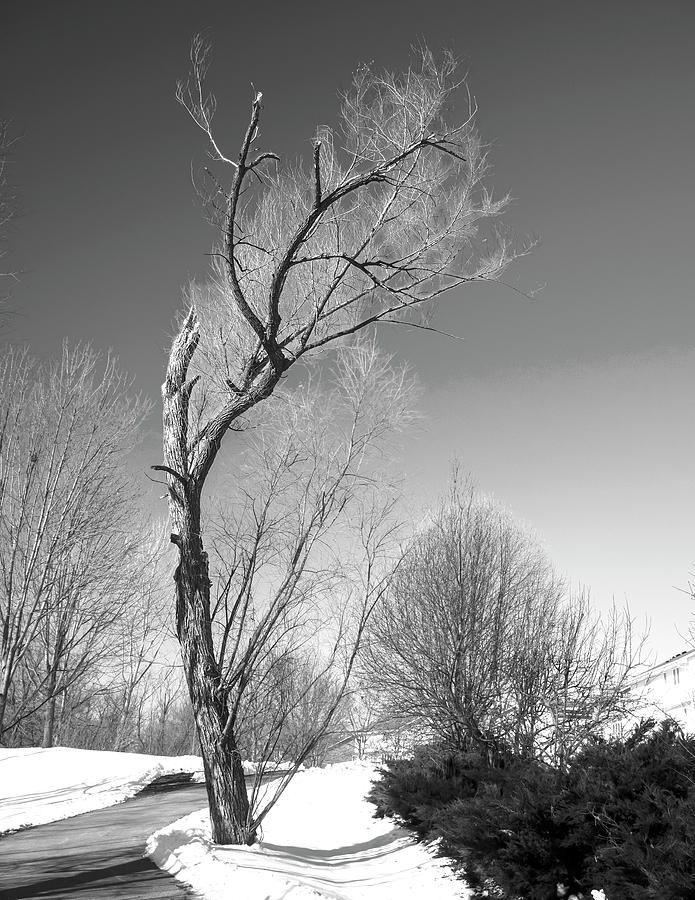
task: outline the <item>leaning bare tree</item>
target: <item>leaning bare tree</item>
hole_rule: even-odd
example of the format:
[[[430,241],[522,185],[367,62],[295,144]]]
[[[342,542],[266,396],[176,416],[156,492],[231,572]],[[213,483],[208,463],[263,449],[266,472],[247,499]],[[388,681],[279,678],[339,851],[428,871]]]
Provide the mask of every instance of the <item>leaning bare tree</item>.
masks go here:
[[[203,542],[202,493],[225,434],[271,396],[290,368],[332,344],[376,323],[425,324],[412,318],[446,292],[466,284],[498,278],[515,254],[504,235],[492,228],[481,230],[503,211],[506,200],[494,200],[483,182],[489,167],[474,125],[475,111],[468,102],[463,119],[451,122],[448,117],[461,84],[454,59],[423,52],[418,65],[400,76],[360,67],[342,101],[340,127],[318,129],[310,166],[282,165],[275,153],[257,150],[262,95],[254,97],[248,124],[237,154],[224,151],[213,128],[216,99],[204,87],[209,47],[199,38],[192,46],[192,71],[176,95],[209,141],[212,158],[231,177],[208,171],[209,207],[222,235],[215,252],[214,288],[192,302],[173,342],[163,389],[164,465],[157,468],[167,473],[173,541],[180,552],[175,576],[177,628],[204,760],[214,840],[222,844],[254,840],[247,830],[248,802],[229,702],[212,639],[209,564]]]

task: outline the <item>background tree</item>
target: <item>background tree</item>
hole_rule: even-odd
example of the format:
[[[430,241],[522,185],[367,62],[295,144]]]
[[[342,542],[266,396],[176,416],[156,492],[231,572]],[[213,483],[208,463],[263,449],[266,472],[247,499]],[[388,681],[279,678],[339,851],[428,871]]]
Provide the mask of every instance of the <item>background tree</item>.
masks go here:
[[[251,684],[239,723],[239,742],[242,755],[255,763],[256,774],[259,788],[264,775],[276,769],[283,772],[296,765],[298,760],[314,765],[322,765],[330,753],[346,742],[343,718],[345,703],[344,679],[337,673],[326,670],[325,661],[318,663],[313,652],[307,650],[290,655],[286,653],[268,660],[267,670]],[[278,790],[273,784],[272,794]]]
[[[359,760],[380,755],[382,758],[401,755],[407,746],[411,746],[417,724],[411,717],[405,718],[394,716],[378,691],[374,690],[369,676],[363,676],[348,697],[343,722],[344,733],[350,738],[354,753]]]
[[[170,679],[175,655],[171,646],[175,642],[167,613],[170,588],[168,573],[169,564],[168,543],[164,530],[160,525],[151,529],[148,541],[132,561],[132,574],[128,584],[129,600],[123,614],[116,622],[111,643],[112,666],[115,670],[111,690],[116,718],[111,750],[128,750],[137,746],[138,726],[144,710],[153,698],[161,680]]]
[[[370,622],[365,650],[365,665],[373,685],[395,716],[424,725],[430,736],[453,748],[486,751],[491,762],[510,752],[515,756],[538,757],[561,766],[591,734],[602,734],[609,722],[624,715],[627,678],[638,661],[628,618],[615,615],[604,625],[592,614],[586,597],[571,597],[534,541],[496,505],[476,495],[471,485],[459,485],[455,477],[449,495],[433,518],[413,540],[383,601]]]
[[[139,537],[133,533],[134,490],[124,459],[135,442],[148,404],[127,394],[128,383],[111,358],[103,362],[89,346],[64,347],[60,359],[41,366],[24,351],[8,350],[0,363],[0,738],[28,715],[48,704],[67,686],[66,679],[79,677],[103,644],[102,636],[115,617],[103,594],[111,594],[116,612],[127,600],[115,587],[128,567],[124,560]],[[31,658],[33,665],[30,679],[25,667],[21,684],[16,678]]]
[[[86,674],[102,668],[104,655],[109,653],[115,625],[124,617],[131,595],[132,586],[123,577],[123,557],[128,555],[127,543],[123,539],[116,541],[113,529],[78,544],[71,554],[56,561],[41,618],[41,624],[32,642],[30,657],[40,683],[32,701],[41,703],[44,723],[42,741],[43,748],[53,746],[57,697]]]
[[[198,752],[195,729],[191,706],[187,694],[184,675],[180,665],[159,665],[146,679],[147,690],[138,692],[137,701],[131,717],[132,723],[130,733],[133,737],[133,749],[140,752],[162,755],[194,754]]]
[[[143,545],[120,559],[120,565],[104,580],[95,577],[87,583],[100,587],[100,591],[82,590],[47,615],[52,637],[47,642],[41,628],[15,678],[15,698],[35,698],[15,727],[6,733],[5,740],[18,745],[34,745],[45,739],[48,721],[55,740],[62,745],[104,750],[126,750],[173,755],[195,751],[195,742],[190,704],[180,696],[185,686],[167,613],[170,590],[170,543],[161,526],[152,527],[138,518],[128,531],[131,539],[136,524]],[[46,660],[56,660],[56,683],[51,690],[45,684]],[[115,544],[107,549],[106,559],[123,548]]]
[[[114,749],[123,749],[128,737],[129,717],[135,702],[142,704],[146,699],[146,679],[155,664],[163,662],[161,652],[167,636],[164,596],[167,586],[163,563],[166,546],[163,533],[147,535],[149,525],[137,517],[128,506],[135,494],[126,492],[110,510],[109,525],[80,542],[69,556],[58,560],[48,593],[41,624],[27,656],[27,663],[43,686],[34,695],[43,699],[43,747],[52,746],[57,698],[79,682],[84,694],[88,684],[105,696],[114,696],[119,723],[114,740]]]
[[[639,699],[630,694],[628,685],[642,663],[642,654],[645,638],[636,634],[627,608],[620,610],[614,607],[602,615],[591,607],[589,594],[581,592],[569,596],[561,609],[556,629],[556,639],[548,651],[541,678],[543,690],[540,695],[543,706],[533,733],[535,754],[560,769],[566,769],[589,738],[606,737],[613,723],[626,721],[639,705]]]
[[[198,38],[192,46],[190,78],[178,87],[178,98],[207,137],[215,162],[232,175],[209,173],[209,205],[222,237],[215,251],[216,275],[209,291],[195,296],[172,344],[164,390],[164,467],[169,482],[172,538],[179,551],[176,581],[177,629],[205,765],[213,839],[221,844],[254,840],[248,829],[248,802],[230,708],[212,635],[209,564],[203,544],[202,492],[226,432],[271,396],[289,369],[326,346],[377,322],[400,323],[447,291],[467,283],[497,278],[514,256],[507,239],[491,228],[484,241],[481,227],[499,215],[507,201],[493,199],[483,181],[489,167],[474,125],[475,111],[469,107],[454,124],[446,120],[461,82],[451,56],[438,60],[424,51],[417,66],[400,76],[361,67],[343,98],[339,130],[321,127],[316,135],[310,168],[282,165],[274,153],[256,150],[262,95],[253,100],[250,119],[238,153],[224,152],[213,130],[215,99],[204,87],[208,47]]]

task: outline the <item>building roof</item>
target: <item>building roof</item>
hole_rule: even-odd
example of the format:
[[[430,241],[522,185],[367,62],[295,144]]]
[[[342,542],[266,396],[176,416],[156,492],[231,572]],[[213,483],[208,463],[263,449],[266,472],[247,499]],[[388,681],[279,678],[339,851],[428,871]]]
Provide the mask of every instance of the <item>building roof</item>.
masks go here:
[[[690,648],[673,655],[665,660],[643,670],[630,679],[630,687],[634,687],[650,680],[657,673],[661,673],[665,669],[672,667],[675,662],[695,659],[695,648]]]

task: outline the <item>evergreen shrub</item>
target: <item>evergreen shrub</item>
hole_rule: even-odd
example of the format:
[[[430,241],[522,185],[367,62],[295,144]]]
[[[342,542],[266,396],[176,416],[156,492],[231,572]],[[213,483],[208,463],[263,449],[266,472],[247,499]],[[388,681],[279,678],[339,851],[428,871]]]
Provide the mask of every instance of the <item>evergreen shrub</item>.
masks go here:
[[[373,783],[369,798],[376,807],[375,817],[380,818],[387,816],[414,830],[423,839],[430,837],[435,817],[441,809],[453,801],[462,798],[472,798],[476,793],[481,765],[480,759],[474,754],[435,745],[416,748],[412,758],[390,760],[380,772],[380,779]]]
[[[502,767],[488,767],[466,755],[424,747],[413,760],[389,764],[370,796],[377,805],[377,815],[395,815],[397,820],[415,829],[422,839],[440,838],[441,851],[457,863],[476,897],[495,896],[505,900],[545,900],[556,897],[556,882],[569,876],[589,900],[592,888],[603,889],[608,900],[684,900],[695,897],[695,738],[683,736],[675,725],[667,722],[658,728],[647,722],[624,741],[594,742],[579,753],[566,773],[555,770],[536,760],[512,760]]]

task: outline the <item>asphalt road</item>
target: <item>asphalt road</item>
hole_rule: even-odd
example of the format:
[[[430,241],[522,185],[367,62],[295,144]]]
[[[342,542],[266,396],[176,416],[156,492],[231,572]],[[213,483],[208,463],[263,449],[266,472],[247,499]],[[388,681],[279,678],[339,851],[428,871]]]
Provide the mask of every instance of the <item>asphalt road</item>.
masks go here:
[[[183,900],[194,895],[186,893],[174,879],[162,872],[143,856],[146,839],[151,833],[178,818],[207,804],[204,785],[187,785],[163,792],[144,794],[112,807],[0,837],[0,900],[24,900],[30,898],[81,898],[85,900],[112,900],[117,897],[129,900]]]

